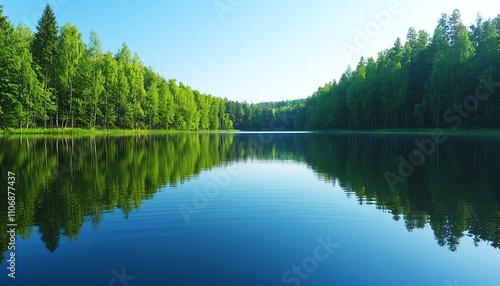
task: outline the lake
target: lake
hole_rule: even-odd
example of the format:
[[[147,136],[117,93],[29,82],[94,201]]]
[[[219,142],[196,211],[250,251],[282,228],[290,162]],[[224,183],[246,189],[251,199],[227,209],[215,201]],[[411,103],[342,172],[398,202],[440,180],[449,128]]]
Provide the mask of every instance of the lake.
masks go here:
[[[107,285],[124,286],[147,285],[434,285],[457,286],[498,285],[500,278],[500,172],[500,135],[490,135],[271,133],[172,133],[161,135],[66,137],[13,136],[0,139],[1,183],[4,194],[0,200],[0,224],[2,247],[1,285]],[[15,190],[15,216],[9,214],[8,186],[12,180]],[[12,240],[15,244],[15,279],[8,277],[11,253]]]

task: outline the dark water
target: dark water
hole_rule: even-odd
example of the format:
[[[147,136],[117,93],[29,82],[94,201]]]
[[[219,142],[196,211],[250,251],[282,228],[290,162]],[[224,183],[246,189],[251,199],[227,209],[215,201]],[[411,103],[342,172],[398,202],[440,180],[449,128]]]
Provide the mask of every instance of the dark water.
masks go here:
[[[306,133],[220,134],[183,133],[154,136],[75,138],[36,138],[16,137],[0,139],[1,183],[4,195],[0,199],[0,228],[2,247],[1,285],[334,285],[500,285],[500,137],[496,135],[435,137],[428,135],[333,135]],[[7,195],[9,171],[15,173],[15,280],[8,277],[10,233]]]

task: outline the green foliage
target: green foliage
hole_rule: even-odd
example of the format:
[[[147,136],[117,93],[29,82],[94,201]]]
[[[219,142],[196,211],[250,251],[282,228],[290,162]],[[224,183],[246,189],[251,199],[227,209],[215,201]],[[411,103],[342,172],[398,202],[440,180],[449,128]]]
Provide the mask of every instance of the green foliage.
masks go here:
[[[360,59],[356,69],[352,70],[349,66],[338,82],[334,81],[321,87],[305,100],[293,102],[284,108],[278,103],[251,104],[230,102],[227,110],[237,129],[250,130],[270,130],[279,131],[283,127],[293,130],[358,129],[366,130],[410,128],[455,127],[446,115],[457,106],[463,106],[467,96],[475,95],[476,88],[490,78],[496,82],[500,81],[500,16],[486,21],[479,17],[476,24],[468,29],[461,21],[460,11],[454,10],[451,15],[443,14],[431,38],[427,32],[422,30],[417,32],[414,28],[409,28],[405,44],[398,38],[392,48],[380,52],[377,58]],[[485,100],[475,100],[472,114],[463,116],[460,127],[500,127],[500,92],[497,87]],[[244,111],[242,119],[236,116],[239,105]],[[295,121],[292,125],[275,123],[282,122]]]
[[[432,37],[425,31],[416,31],[412,28],[408,29],[407,42],[403,44],[399,38],[392,48],[380,52],[376,60],[370,57],[365,61],[362,57],[354,72],[349,68],[342,76],[338,84],[330,83],[321,88],[307,99],[303,111],[307,117],[305,129],[389,129],[407,128],[456,127],[456,122],[452,122],[447,115],[458,106],[463,106],[466,98],[471,95],[475,95],[478,87],[490,78],[496,82],[500,81],[500,17],[484,21],[480,16],[475,24],[468,29],[461,21],[460,11],[454,10],[451,15],[443,14],[440,19]],[[460,127],[500,127],[500,90],[489,90],[491,95],[483,100],[475,99],[472,114],[463,116]]]
[[[42,84],[45,91],[49,92],[50,100],[50,105],[56,105],[58,101],[56,91],[57,83],[59,75],[57,71],[58,55],[57,51],[58,31],[58,27],[54,12],[52,10],[48,4],[47,4],[37,26],[32,46],[32,54],[36,66],[35,70],[38,71],[38,79]],[[52,126],[56,123],[53,121],[58,119],[57,111],[51,108],[47,108],[49,118],[49,122],[45,119],[43,120],[43,124],[46,128],[48,125]]]
[[[83,96],[75,93],[75,79],[80,66],[84,50],[84,45],[77,27],[70,24],[67,24],[61,27],[61,32],[58,41],[58,52],[59,56],[58,71],[60,85],[60,89],[58,91],[58,113],[59,117],[55,124],[58,125],[58,120],[61,120],[62,126],[67,127],[69,124],[73,129],[75,126],[75,117],[80,118],[84,115]]]
[[[33,59],[31,53],[31,46],[33,41],[33,37],[30,30],[26,26],[20,25],[15,30],[3,15],[0,7],[0,50],[0,127],[4,128],[9,127],[35,127],[38,119],[42,121],[47,119],[46,112],[55,110],[50,102],[48,93],[44,90],[35,73]]]
[[[77,28],[69,23],[59,29],[53,12],[47,4],[34,34],[23,25],[15,29],[0,12],[0,128],[64,127],[108,129],[223,130],[231,129],[269,131],[335,129],[380,129],[454,127],[446,115],[457,106],[463,105],[468,95],[474,95],[478,86],[489,79],[500,82],[500,17],[484,20],[479,16],[474,25],[467,27],[463,24],[458,10],[442,15],[432,37],[425,31],[410,28],[404,43],[398,38],[392,47],[379,53],[376,58],[361,58],[355,69],[348,68],[338,81],[332,81],[319,88],[307,99],[253,104],[228,100],[204,94],[174,79],[167,80],[144,65],[137,54],[132,52],[125,43],[117,53],[103,52],[97,34],[92,30],[89,43],[85,44]],[[500,126],[500,90],[490,90],[490,96],[482,100],[475,100],[473,112],[462,119],[460,127],[479,127],[488,128]]]
[[[0,92],[0,128],[11,128],[62,127],[107,129],[111,128],[132,129],[148,129],[207,130],[234,129],[234,120],[226,107],[228,101],[198,92],[189,86],[174,80],[167,80],[143,65],[138,54],[132,52],[125,43],[115,55],[109,52],[103,53],[100,42],[95,32],[91,31],[89,43],[85,44],[77,27],[69,23],[58,29],[55,16],[51,8],[47,5],[34,34],[24,26],[14,29],[0,9]],[[241,108],[234,110],[240,121],[243,114]]]

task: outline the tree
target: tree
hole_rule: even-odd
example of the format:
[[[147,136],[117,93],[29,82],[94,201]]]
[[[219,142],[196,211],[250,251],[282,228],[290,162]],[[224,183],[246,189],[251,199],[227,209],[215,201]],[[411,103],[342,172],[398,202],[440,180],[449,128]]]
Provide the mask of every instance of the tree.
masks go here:
[[[18,86],[14,81],[18,69],[21,63],[19,61],[16,55],[15,42],[13,26],[8,22],[7,18],[3,16],[2,6],[0,6],[0,84],[0,114],[1,124],[4,128],[12,125],[16,116],[16,109],[20,108],[19,104],[16,99]]]
[[[210,129],[213,130],[219,130],[220,128],[221,117],[220,110],[221,101],[222,101],[220,98],[214,97],[211,102],[210,110],[209,114],[210,122]]]
[[[378,127],[378,121],[380,117],[380,79],[378,73],[378,66],[376,61],[372,58],[368,58],[366,69],[366,91],[363,95],[362,104],[362,110],[364,122],[366,126],[372,129]]]
[[[366,93],[366,84],[365,80],[366,76],[366,64],[363,57],[362,57],[359,62],[357,67],[352,76],[352,83],[349,88],[346,95],[348,110],[350,115],[349,122],[349,128],[354,129],[363,127],[362,116],[362,95]]]
[[[145,112],[145,117],[148,129],[154,129],[158,127],[159,119],[159,90],[158,86],[160,77],[155,74],[151,69],[145,67],[144,72],[144,81],[146,92],[146,102],[144,110]]]
[[[8,26],[10,26],[10,24],[7,17],[3,15],[3,5],[0,5],[0,28],[1,30],[8,29]]]
[[[449,44],[446,35],[446,21],[447,15],[443,14],[434,32],[431,45],[433,55],[432,62],[432,70],[428,82],[429,89],[427,95],[431,111],[431,118],[438,128],[440,125],[441,109],[442,111],[441,102],[443,97],[443,93],[450,89],[445,75],[447,72],[446,53],[449,48]]]
[[[58,73],[60,77],[61,87],[59,94],[58,108],[63,122],[63,126],[68,126],[68,123],[71,122],[71,127],[75,127],[75,114],[80,115],[85,114],[82,107],[82,98],[77,97],[74,93],[75,78],[84,52],[84,45],[80,34],[76,26],[70,24],[66,24],[61,29],[61,34],[58,43],[58,50],[60,54],[59,58]]]
[[[49,93],[44,90],[42,84],[38,81],[35,70],[33,68],[33,60],[30,49],[33,39],[33,34],[29,28],[21,24],[15,29],[15,36],[17,43],[17,55],[21,64],[18,73],[17,81],[19,85],[18,94],[19,99],[18,100],[22,105],[23,112],[19,114],[17,120],[19,120],[21,126],[28,127],[35,127],[37,124],[37,120],[42,122],[47,119],[47,112],[52,112],[56,110],[55,106],[50,100]]]
[[[90,41],[85,52],[85,58],[87,63],[91,65],[90,74],[90,100],[88,101],[87,116],[89,116],[89,126],[96,126],[98,117],[102,120],[103,116],[101,109],[101,97],[105,89],[104,88],[105,77],[103,76],[102,67],[102,61],[103,55],[100,41],[97,36],[96,32],[92,29],[90,36]]]
[[[32,53],[35,63],[40,67],[38,77],[43,84],[44,90],[50,92],[52,102],[57,102],[56,96],[57,88],[56,84],[57,82],[57,74],[56,70],[57,60],[57,50],[58,28],[54,12],[52,10],[48,4],[47,4],[38,23],[34,37],[32,49]],[[49,111],[50,124],[53,125],[53,118],[54,114],[49,106],[44,107]],[[57,113],[56,115],[56,125],[58,125]],[[43,123],[46,127],[46,122]]]
[[[412,97],[410,101],[410,105],[413,106],[413,123],[414,127],[421,127],[428,126],[427,122],[430,117],[427,98],[425,96],[427,78],[428,78],[431,71],[431,51],[428,46],[429,34],[423,30],[418,31],[418,37],[415,43],[412,47],[412,53],[410,71],[409,89],[411,89]]]
[[[118,88],[118,63],[110,52],[103,55],[101,64],[102,72],[102,78],[104,79],[103,86],[103,92],[101,98],[100,104],[103,115],[103,127],[107,129],[114,126],[116,122],[116,112],[119,95]]]
[[[135,53],[129,70],[130,96],[129,101],[132,107],[131,122],[131,127],[135,129],[142,128],[144,127],[143,120],[145,115],[144,111],[146,92],[144,88],[144,80],[143,69],[144,67],[137,53]]]
[[[500,78],[500,27],[498,19],[490,20],[484,21],[479,15],[476,21],[476,25],[471,27],[472,33],[472,43],[476,50],[474,57],[470,66],[473,72],[471,73],[478,77],[486,79],[491,76],[495,79]],[[497,116],[500,112],[500,100],[498,96],[498,92],[494,92],[490,97],[485,98],[485,100],[481,102],[476,100],[475,114],[474,118],[479,121],[481,116],[485,118],[480,122],[483,124],[494,127],[499,121],[495,122],[494,116],[490,116],[492,111],[497,111]]]
[[[186,86],[181,81],[179,85],[180,93],[179,109],[184,118],[186,126],[183,130],[197,130],[199,125],[199,116],[195,100],[195,96],[193,91],[190,86]]]
[[[129,79],[131,60],[131,53],[127,45],[124,43],[121,50],[117,53],[115,57],[118,63],[117,82],[117,98],[118,96],[116,107],[117,121],[117,126],[121,128],[131,128],[133,125],[132,118],[132,111],[133,109],[129,101],[130,93],[130,83]]]
[[[158,89],[159,97],[159,127],[163,129],[170,129],[174,120],[174,114],[175,110],[173,96],[170,91],[168,82],[162,78],[159,85]]]
[[[209,121],[211,97],[201,94],[197,91],[194,92],[198,112],[199,110],[200,116],[199,129],[204,130],[208,130],[209,128]]]
[[[43,89],[37,78],[36,74],[33,68],[33,61],[31,53],[31,47],[33,39],[31,31],[25,26],[21,24],[15,30],[4,16],[0,5],[0,47],[0,88],[0,124],[3,128],[10,127],[23,127],[36,126],[37,120],[46,120],[46,110],[53,111],[48,95]]]

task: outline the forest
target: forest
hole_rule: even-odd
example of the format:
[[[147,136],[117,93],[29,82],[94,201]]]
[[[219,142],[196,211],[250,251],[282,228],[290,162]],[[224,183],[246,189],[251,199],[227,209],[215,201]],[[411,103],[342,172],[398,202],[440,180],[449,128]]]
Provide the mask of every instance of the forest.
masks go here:
[[[254,104],[234,101],[202,93],[174,79],[166,79],[142,62],[138,54],[131,51],[125,42],[116,54],[103,51],[95,31],[91,32],[88,43],[84,42],[77,27],[69,23],[59,27],[54,13],[48,4],[34,32],[21,23],[16,28],[0,10],[0,128],[58,128],[196,130],[245,130],[268,131],[301,130],[363,130],[433,128],[499,128],[500,122],[500,15],[493,19],[483,19],[479,14],[475,23],[467,27],[462,21],[460,11],[455,10],[449,15],[443,13],[432,35],[426,31],[409,28],[405,42],[398,38],[392,47],[379,53],[377,58],[361,58],[355,69],[348,67],[338,80],[332,80],[304,99]]]
[[[84,43],[77,27],[69,23],[59,28],[54,14],[48,4],[39,22],[35,34],[22,24],[15,28],[0,11],[0,101],[0,128],[86,128],[205,130],[234,129],[226,111],[227,100],[201,93],[184,84],[173,79],[167,80],[144,65],[137,53],[132,53],[125,43],[116,54],[103,52],[97,34],[92,30],[88,43]]]
[[[424,30],[416,31],[413,27],[408,30],[406,42],[397,39],[392,48],[380,52],[377,58],[361,58],[355,70],[348,68],[338,81],[333,81],[320,88],[305,102],[306,119],[305,129],[352,129],[441,128],[492,128],[500,126],[500,15],[493,19],[485,20],[478,14],[476,23],[467,28],[462,22],[460,12],[455,9],[451,15],[442,14],[432,37]]]

